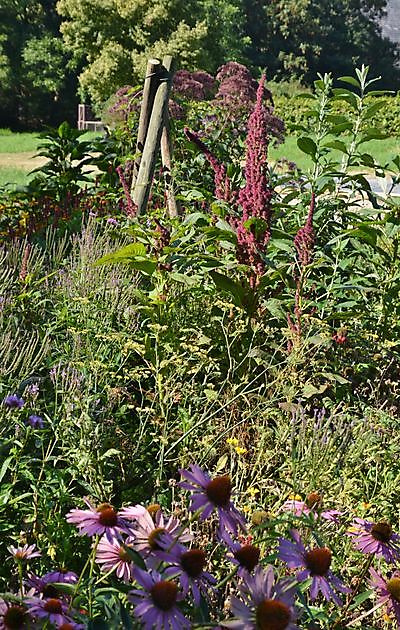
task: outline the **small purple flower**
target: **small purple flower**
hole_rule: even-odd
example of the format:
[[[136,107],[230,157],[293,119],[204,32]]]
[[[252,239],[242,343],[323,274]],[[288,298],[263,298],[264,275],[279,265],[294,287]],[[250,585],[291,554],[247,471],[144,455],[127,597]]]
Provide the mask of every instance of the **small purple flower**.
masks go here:
[[[117,226],[118,224],[118,220],[112,217],[108,217],[106,221],[109,225]]]
[[[110,542],[105,536],[99,542],[96,552],[96,563],[100,564],[102,571],[110,572],[115,570],[117,577],[127,582],[133,579],[134,562],[127,552],[126,547],[132,547],[133,539],[128,537],[125,541],[114,539]]]
[[[136,567],[134,570],[134,577],[143,590],[136,589],[129,592],[128,597],[129,601],[135,605],[134,614],[141,622],[146,630],[151,630],[154,628],[164,629],[183,630],[189,629],[191,625],[189,621],[182,613],[177,606],[177,602],[183,598],[175,581],[171,580],[164,580],[160,574],[155,571],[149,573]]]
[[[385,605],[388,613],[392,613],[396,618],[399,628],[400,626],[400,571],[396,571],[388,580],[384,579],[375,569],[370,568],[371,579],[369,581],[369,586],[377,592],[379,605]]]
[[[340,517],[343,513],[338,510],[330,510],[319,512],[319,513],[315,511],[319,503],[313,503],[311,506],[308,501],[304,501],[296,499],[288,499],[281,508],[281,511],[288,512],[292,512],[297,517],[307,516],[311,515],[318,519],[318,515],[325,520],[339,524]],[[312,492],[309,496],[316,494]]]
[[[88,499],[84,497],[84,501],[89,508],[88,510],[73,509],[67,514],[66,518],[67,522],[75,524],[79,530],[79,535],[86,535],[90,536],[99,535],[105,535],[110,542],[115,538],[119,539],[123,533],[131,535],[131,526],[110,504],[106,503],[101,504],[96,508],[92,505]]]
[[[310,591],[310,595],[312,600],[316,599],[320,591],[327,601],[333,600],[338,605],[342,605],[342,602],[335,590],[345,594],[350,590],[343,585],[340,579],[333,575],[330,569],[332,558],[332,552],[326,547],[317,547],[307,550],[304,545],[297,530],[292,530],[291,533],[294,542],[284,539],[280,539],[278,552],[280,558],[287,564],[289,568],[303,568],[297,575],[297,580],[303,581],[311,577],[312,581]]]
[[[58,628],[64,624],[74,623],[68,613],[68,607],[65,602],[58,598],[53,597],[48,599],[30,598],[26,599],[25,601],[29,608],[29,613],[35,618],[48,620],[52,624],[56,625]]]
[[[180,470],[182,478],[188,480],[179,483],[180,487],[192,492],[190,510],[194,512],[200,511],[200,520],[205,520],[216,510],[219,517],[219,536],[224,540],[231,539],[227,536],[227,532],[237,535],[239,529],[246,532],[246,524],[243,516],[235,507],[231,500],[232,486],[230,477],[226,475],[222,476],[218,476],[213,479],[198,466],[193,463],[189,470]]]
[[[182,545],[178,544],[172,546],[163,540],[160,544],[165,550],[157,552],[157,556],[165,562],[171,565],[164,570],[164,575],[170,578],[179,577],[179,581],[185,598],[189,591],[191,591],[195,605],[200,606],[201,593],[207,594],[209,587],[216,584],[215,578],[209,573],[203,570],[206,564],[206,555],[201,549],[193,548],[189,550]]]
[[[10,409],[21,409],[24,405],[24,400],[18,396],[16,395],[9,395],[3,400],[3,404]]]
[[[31,627],[30,621],[27,611],[24,607],[14,603],[4,601],[3,599],[0,599],[0,630],[22,630]]]
[[[186,529],[182,529],[180,522],[174,517],[165,517],[159,508],[154,514],[154,518],[147,509],[139,518],[133,526],[132,524],[133,548],[145,558],[149,560],[149,566],[154,566],[154,569],[159,563],[159,559],[154,556],[154,552],[162,549],[161,544],[162,538],[172,544],[174,540],[181,543],[190,542],[193,537]],[[124,518],[129,518],[129,507],[120,511]]]
[[[35,557],[40,557],[41,555],[40,551],[38,551],[35,545],[29,545],[25,544],[23,547],[19,547],[9,546],[7,548],[11,555],[17,562],[22,561],[29,560]]]
[[[42,417],[37,415],[33,414],[29,416],[28,421],[27,421],[30,426],[35,429],[42,429],[44,426],[44,421]]]
[[[396,563],[400,558],[400,536],[394,533],[391,526],[388,522],[383,521],[375,523],[359,518],[355,518],[347,534],[353,537],[353,543],[356,548],[363,553],[369,554],[373,554],[384,559],[387,563]]]
[[[249,575],[244,584],[238,587],[242,599],[231,596],[231,611],[235,618],[221,623],[223,627],[237,628],[241,630],[257,630],[261,628],[280,630],[297,630],[295,623],[295,610],[293,604],[295,586],[283,582],[275,583],[273,568],[269,565],[264,570],[260,565],[256,568],[254,576]]]

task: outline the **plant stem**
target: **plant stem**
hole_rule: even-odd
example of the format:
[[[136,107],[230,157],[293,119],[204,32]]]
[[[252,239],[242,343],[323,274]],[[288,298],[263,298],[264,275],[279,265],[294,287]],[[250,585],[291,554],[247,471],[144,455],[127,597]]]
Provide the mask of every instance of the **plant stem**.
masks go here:
[[[356,582],[345,606],[343,609],[341,614],[338,619],[332,627],[332,630],[341,626],[344,622],[348,611],[352,602],[357,594],[362,582],[364,579],[372,563],[374,556],[372,553],[367,558],[363,568]]]

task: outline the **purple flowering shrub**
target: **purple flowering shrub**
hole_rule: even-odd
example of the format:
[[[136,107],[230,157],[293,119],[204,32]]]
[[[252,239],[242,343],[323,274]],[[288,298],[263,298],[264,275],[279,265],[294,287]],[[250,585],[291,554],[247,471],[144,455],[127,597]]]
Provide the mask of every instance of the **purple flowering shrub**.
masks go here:
[[[373,521],[351,517],[338,509],[326,509],[322,495],[315,491],[304,498],[291,497],[271,515],[259,508],[246,516],[237,506],[237,499],[230,475],[211,476],[196,464],[180,471],[181,481],[176,485],[189,494],[188,510],[181,506],[178,514],[170,514],[158,504],[128,506],[118,509],[108,502],[94,504],[86,498],[84,508],[72,508],[65,518],[87,542],[88,560],[70,557],[39,572],[38,567],[43,555],[34,544],[8,547],[11,575],[9,592],[0,597],[0,625],[6,629],[35,627],[56,628],[89,628],[100,619],[106,628],[135,627],[162,630],[201,627],[285,630],[314,627],[318,619],[321,628],[342,628],[367,618],[379,620],[383,613],[400,628],[400,573],[396,568],[400,561],[400,537],[386,520]],[[345,558],[352,553],[352,566],[346,566]],[[71,570],[71,564],[80,566],[79,572]],[[69,528],[68,535],[74,537],[74,530]],[[102,596],[108,592],[107,604]]]

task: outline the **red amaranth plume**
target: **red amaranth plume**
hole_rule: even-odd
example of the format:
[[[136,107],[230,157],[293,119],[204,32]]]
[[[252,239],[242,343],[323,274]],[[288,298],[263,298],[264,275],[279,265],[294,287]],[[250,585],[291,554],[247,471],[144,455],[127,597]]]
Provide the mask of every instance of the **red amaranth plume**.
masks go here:
[[[125,210],[128,217],[132,217],[136,215],[137,211],[137,206],[133,201],[131,197],[129,187],[124,174],[122,167],[120,165],[116,167],[116,171],[119,177],[121,184],[123,188],[126,200],[126,206]]]
[[[218,199],[229,202],[233,200],[233,196],[229,179],[227,173],[225,165],[219,162],[215,156],[202,141],[196,133],[185,127],[184,132],[187,138],[199,148],[205,156],[214,170],[215,194]]]
[[[237,232],[238,244],[237,253],[239,261],[251,265],[254,269],[254,273],[250,280],[251,286],[256,286],[264,270],[264,263],[262,259],[261,252],[265,250],[270,238],[270,229],[272,213],[271,206],[271,199],[273,192],[269,185],[268,172],[268,147],[269,143],[268,122],[268,112],[263,102],[265,75],[263,75],[258,85],[256,105],[249,119],[248,128],[248,134],[246,140],[246,163],[245,170],[246,186],[239,191],[238,200],[243,209],[242,217],[234,222]],[[244,225],[251,219],[255,219],[254,223],[249,226]]]

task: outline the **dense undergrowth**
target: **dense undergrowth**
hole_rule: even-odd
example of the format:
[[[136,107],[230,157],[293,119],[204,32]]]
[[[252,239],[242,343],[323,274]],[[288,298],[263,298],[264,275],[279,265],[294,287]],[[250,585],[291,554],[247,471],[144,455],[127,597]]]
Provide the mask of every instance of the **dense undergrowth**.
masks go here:
[[[331,77],[320,78],[309,97],[308,125],[300,128],[299,147],[312,158],[313,168],[305,174],[287,163],[270,169],[266,161],[269,138],[280,139],[284,130],[260,87],[252,85],[246,107],[211,108],[206,117],[207,102],[189,105],[184,120],[175,122],[175,185],[182,216],[169,218],[164,207],[162,174],[155,182],[151,207],[145,217],[127,216],[130,212],[114,169],[121,165],[120,177],[128,179],[133,152],[128,122],[97,144],[97,182],[94,188],[80,169],[92,159],[91,150],[67,125],[47,134],[49,161],[27,191],[4,198],[0,276],[1,390],[0,590],[10,592],[0,613],[2,627],[30,627],[21,596],[33,616],[56,627],[126,628],[145,627],[186,627],[179,614],[176,575],[183,567],[169,556],[177,543],[162,534],[169,531],[159,512],[172,513],[193,531],[219,585],[209,596],[187,596],[181,609],[197,628],[217,627],[236,617],[238,627],[279,629],[299,628],[396,628],[399,603],[395,569],[398,564],[400,449],[397,438],[399,427],[399,203],[394,195],[373,193],[363,173],[366,165],[391,185],[398,181],[399,157],[380,165],[362,149],[365,141],[384,135],[368,122],[380,107],[364,94],[370,85],[365,67],[354,78],[344,78],[355,90],[332,91]],[[195,463],[212,472],[216,484],[200,476],[206,499],[220,516],[219,543],[212,538],[213,525],[189,515],[177,485],[180,469]],[[272,563],[286,596],[267,588],[259,600],[249,574],[233,575],[224,544],[236,558],[239,547],[251,546],[254,562],[243,561],[263,582],[273,570],[254,567]],[[146,527],[147,552],[137,546],[137,527],[150,517],[137,512],[138,522],[117,524],[115,506],[148,504],[159,539]],[[313,577],[329,580],[332,555],[334,570],[349,588],[342,595],[344,607],[306,593]],[[114,545],[125,572],[118,581],[108,564],[108,577],[95,568],[107,543]],[[25,600],[33,579],[25,569],[29,561],[38,576],[61,568],[70,570],[45,579],[59,584],[50,594],[36,583],[33,603]],[[288,560],[290,529],[309,574],[299,579]],[[92,534],[111,533],[109,542],[76,537],[72,522],[85,530],[81,517],[96,523]],[[135,597],[144,598],[148,588],[153,614],[166,614],[146,621]],[[293,527],[318,554],[317,566],[301,551]],[[365,557],[363,543],[351,545],[358,526],[374,543]],[[241,593],[249,614],[233,605],[230,613],[225,597]],[[85,496],[98,505],[84,515],[71,512]],[[157,567],[162,587],[149,586],[142,572]],[[10,545],[36,545],[43,555],[29,559],[32,550],[6,552]],[[371,564],[383,574],[380,588],[367,582]],[[11,608],[19,609],[19,625],[7,625]],[[348,115],[335,113],[337,98],[346,101]],[[231,485],[243,516],[231,510]],[[378,607],[374,593],[384,596],[384,588],[390,597]],[[275,617],[277,605],[285,606],[286,617]],[[196,575],[191,578],[203,579],[205,556]],[[327,518],[322,510],[340,510]],[[247,131],[244,121],[253,108]],[[248,530],[239,531],[244,517]]]

